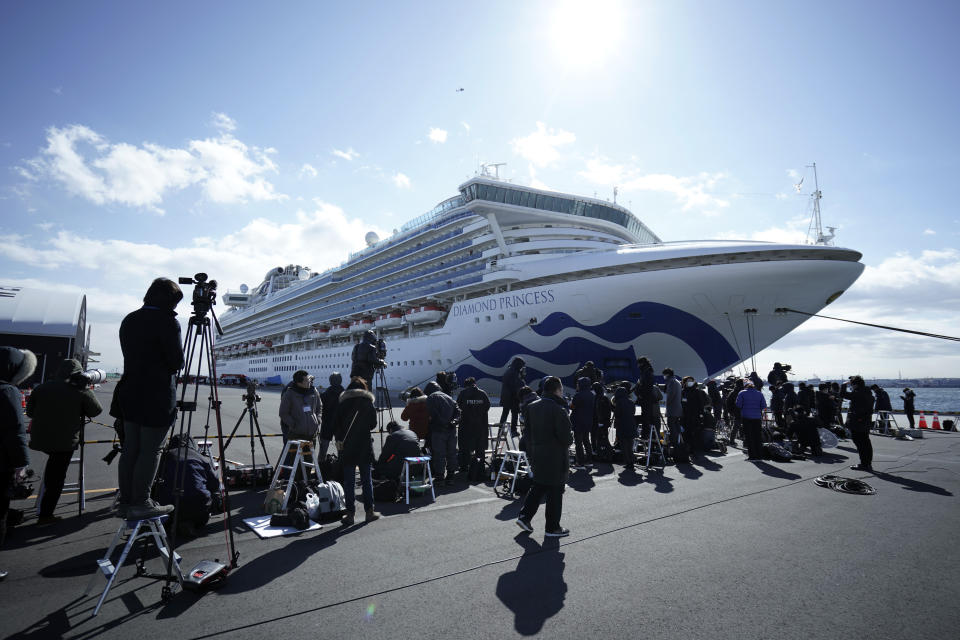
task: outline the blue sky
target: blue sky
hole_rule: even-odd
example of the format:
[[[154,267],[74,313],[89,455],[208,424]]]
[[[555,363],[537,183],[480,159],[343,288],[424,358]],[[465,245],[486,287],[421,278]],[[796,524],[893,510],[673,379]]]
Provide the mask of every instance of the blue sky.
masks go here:
[[[134,309],[152,277],[208,272],[225,288],[257,283],[269,267],[293,262],[319,269],[338,264],[372,228],[383,235],[453,194],[480,162],[507,162],[504,173],[516,182],[609,199],[617,184],[619,198],[665,240],[725,237],[801,241],[807,228],[812,161],[819,167],[824,223],[838,227],[837,244],[863,251],[867,272],[829,314],[949,334],[960,334],[960,225],[953,186],[960,171],[956,61],[960,5],[949,2],[816,2],[802,6],[762,2],[593,2],[378,3],[65,3],[11,2],[0,4],[0,212],[0,273],[4,284],[87,292],[94,327],[93,344],[108,369],[121,365],[115,330],[124,313]],[[808,375],[959,376],[960,353],[953,343],[813,320],[760,356],[760,369],[781,358]],[[802,194],[792,187],[803,176]]]

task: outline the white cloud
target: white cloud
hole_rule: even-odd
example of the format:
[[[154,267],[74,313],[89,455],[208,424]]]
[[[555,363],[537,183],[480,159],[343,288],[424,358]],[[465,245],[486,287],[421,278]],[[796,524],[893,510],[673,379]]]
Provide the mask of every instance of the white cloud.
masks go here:
[[[212,125],[219,130],[226,132],[231,132],[237,129],[236,121],[224,113],[214,112],[212,115]]]
[[[399,188],[407,189],[411,188],[411,182],[408,176],[398,171],[392,178],[395,185]]]
[[[44,231],[48,231],[54,227],[54,223],[50,222],[43,222],[41,223],[37,223],[35,226],[39,228]]]
[[[751,232],[747,238],[741,233],[725,232],[719,233],[719,239],[752,240],[791,244],[806,244],[807,230],[809,220],[799,215],[787,221],[784,226],[776,226]]]
[[[275,192],[273,186],[262,174],[278,171],[269,155],[276,150],[249,147],[228,133],[223,133],[220,137],[190,141],[186,149],[166,148],[149,142],[138,146],[123,142],[113,144],[91,129],[82,125],[71,125],[61,129],[52,126],[47,133],[47,144],[42,157],[26,161],[34,170],[58,181],[72,193],[98,204],[118,203],[162,212],[160,205],[167,194],[197,184],[209,200],[219,203],[233,203],[254,200],[284,200],[287,196]]]
[[[348,161],[352,161],[360,155],[356,151],[351,148],[349,148],[345,151],[337,149],[333,149],[331,152],[333,155],[339,157]]]
[[[582,177],[599,186],[618,186],[621,193],[636,191],[661,192],[673,194],[684,210],[699,209],[704,215],[718,215],[720,210],[729,206],[729,201],[717,195],[710,193],[728,175],[722,172],[712,173],[703,172],[694,176],[679,177],[667,174],[643,174],[639,167],[631,165],[609,163],[606,159],[596,156],[588,159],[586,170],[578,172]]]
[[[317,170],[313,166],[308,163],[304,163],[298,175],[302,178],[307,177],[311,178],[315,178],[318,174]]]
[[[554,164],[561,157],[558,147],[575,142],[576,136],[572,133],[562,130],[556,130],[549,128],[542,122],[536,122],[536,131],[524,137],[514,139],[510,142],[513,152],[527,160],[533,165],[539,167],[544,167]]]
[[[466,122],[461,122],[461,124],[467,133],[469,133],[471,129],[471,126]]]
[[[445,130],[437,128],[430,128],[428,135],[428,138],[433,142],[442,144],[446,142],[449,133]]]
[[[923,231],[924,236],[925,235],[936,235],[936,231],[928,228]]]
[[[787,169],[786,172],[787,176],[792,180],[797,180],[800,178],[800,174],[794,169]]]

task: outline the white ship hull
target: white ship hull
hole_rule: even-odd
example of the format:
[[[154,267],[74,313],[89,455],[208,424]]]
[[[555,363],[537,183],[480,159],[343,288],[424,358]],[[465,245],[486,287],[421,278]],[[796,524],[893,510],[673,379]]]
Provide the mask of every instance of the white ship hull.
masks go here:
[[[524,357],[531,381],[545,374],[560,376],[570,386],[574,370],[590,359],[612,379],[636,379],[636,358],[644,354],[653,362],[656,373],[669,365],[679,374],[702,379],[723,372],[765,348],[800,325],[808,316],[778,310],[788,308],[814,314],[849,287],[863,271],[856,252],[828,247],[735,243],[691,243],[645,247],[626,246],[606,251],[547,258],[517,266],[517,281],[536,282],[553,275],[553,282],[452,302],[444,323],[429,330],[406,327],[381,333],[388,347],[385,381],[393,393],[415,385],[422,386],[441,370],[456,372],[460,380],[475,376],[482,386],[497,393],[502,373],[515,355]],[[264,382],[287,384],[297,369],[306,369],[323,385],[331,372],[349,375],[352,340],[315,340],[298,351],[225,360],[217,368],[225,373],[241,373]],[[556,282],[557,272],[572,272],[569,281]],[[801,259],[788,259],[793,252]]]

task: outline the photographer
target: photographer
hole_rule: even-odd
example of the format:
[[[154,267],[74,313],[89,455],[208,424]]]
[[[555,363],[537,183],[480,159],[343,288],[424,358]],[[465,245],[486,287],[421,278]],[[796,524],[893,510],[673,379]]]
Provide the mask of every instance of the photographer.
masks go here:
[[[38,525],[49,525],[61,519],[53,513],[62,492],[65,479],[74,451],[78,447],[81,430],[85,419],[94,417],[102,413],[102,407],[92,392],[87,388],[82,366],[76,359],[67,359],[61,363],[53,379],[38,386],[28,398],[26,414],[33,419],[29,445],[31,449],[46,453],[48,457],[44,471],[43,484],[44,488],[37,521]]]
[[[903,393],[900,397],[903,402],[903,409],[909,422],[910,429],[914,429],[915,398],[915,392],[909,388],[904,388]]]
[[[424,391],[427,396],[427,408],[429,415],[429,425],[431,437],[431,447],[434,479],[438,482],[444,477],[444,466],[447,473],[445,484],[449,486],[454,484],[454,477],[457,471],[457,434],[456,427],[460,417],[460,409],[453,399],[442,391],[436,382],[431,381],[425,386]]]
[[[17,471],[26,467],[29,463],[29,453],[26,443],[26,433],[21,404],[21,395],[18,385],[32,375],[36,366],[37,360],[33,352],[12,347],[0,347],[0,549],[6,537],[8,513],[12,489]],[[8,573],[4,570],[0,570],[0,580],[4,579]]]
[[[381,353],[385,353],[385,345],[381,348],[375,333],[371,330],[367,330],[363,335],[362,340],[354,346],[352,353],[352,366],[350,374],[351,379],[358,376],[363,378],[369,388],[373,388],[373,379],[375,371],[386,366]]]
[[[475,378],[469,377],[464,382],[465,386],[458,396],[456,402],[460,409],[462,417],[460,427],[459,442],[461,471],[469,477],[471,470],[478,471],[482,474],[488,435],[488,414],[491,404],[486,392],[477,387]]]
[[[772,388],[780,384],[786,383],[788,379],[787,376],[787,372],[791,369],[790,365],[783,365],[779,362],[775,362],[772,370],[768,373],[767,380],[768,384]]]
[[[517,425],[519,416],[519,391],[525,384],[525,360],[519,356],[514,358],[509,367],[502,377],[500,396],[500,405],[503,409],[499,420],[499,424],[505,424],[508,416],[511,422],[511,434],[515,439],[518,435]]]
[[[372,465],[375,461],[371,433],[377,426],[377,412],[374,406],[374,395],[367,390],[365,381],[360,377],[353,377],[346,391],[342,394],[337,414],[335,435],[343,470],[343,486],[346,504],[346,512],[342,519],[342,525],[347,526],[355,524],[356,472],[359,467],[362,490],[362,497],[365,509],[365,522],[371,522],[380,518],[380,514],[374,511],[374,501],[372,479]]]
[[[174,310],[184,296],[180,287],[168,278],[156,278],[145,294],[143,307],[127,315],[122,322],[119,331],[120,344],[124,359],[124,383],[120,393],[120,407],[123,418],[125,439],[118,466],[118,482],[119,490],[118,515],[123,518],[143,519],[171,513],[173,505],[160,505],[150,499],[151,487],[156,476],[167,431],[176,420],[176,372],[184,366],[180,325]]]
[[[319,448],[319,459],[325,459],[330,442],[333,438],[336,426],[335,422],[339,403],[339,397],[343,393],[342,378],[340,372],[334,372],[328,377],[329,386],[321,393],[322,411]]]
[[[860,459],[860,464],[850,467],[855,470],[873,472],[872,463],[873,451],[869,436],[869,430],[872,422],[874,399],[861,376],[852,376],[841,394],[841,398],[851,400],[846,425],[849,429]]]
[[[312,385],[313,379],[306,370],[298,370],[293,375],[293,385],[286,390],[281,398],[279,413],[282,422],[288,425],[287,440],[304,440],[314,443],[320,427],[322,412],[322,402],[320,394],[316,388]]]

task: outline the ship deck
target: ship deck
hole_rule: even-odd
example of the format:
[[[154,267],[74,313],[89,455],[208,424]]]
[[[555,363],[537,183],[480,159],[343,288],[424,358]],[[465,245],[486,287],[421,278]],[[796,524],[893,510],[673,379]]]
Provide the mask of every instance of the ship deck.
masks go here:
[[[73,495],[64,495],[56,512],[65,520],[49,527],[38,527],[32,514],[9,534],[0,565],[11,573],[0,586],[0,618],[6,638],[127,638],[162,633],[164,638],[259,637],[310,638],[498,638],[540,634],[558,638],[641,636],[647,638],[941,638],[954,636],[960,617],[954,606],[960,562],[954,537],[960,528],[960,434],[932,432],[912,443],[874,436],[876,475],[850,471],[857,458],[852,442],[843,441],[823,459],[786,463],[748,462],[738,449],[700,463],[633,475],[612,464],[572,473],[564,498],[563,523],[572,533],[559,541],[543,538],[543,509],[533,520],[535,532],[527,536],[514,525],[520,502],[497,497],[488,483],[441,488],[434,504],[420,497],[409,510],[404,504],[377,505],[384,519],[345,530],[336,525],[290,537],[261,540],[243,525],[242,518],[260,514],[263,488],[235,490],[231,495],[239,565],[219,590],[200,596],[185,592],[162,604],[159,581],[134,576],[133,565],[125,566],[98,617],[89,617],[99,594],[81,595],[119,523],[109,512],[117,467],[100,462],[110,445],[90,445],[87,450],[88,512],[79,519]],[[204,559],[225,557],[221,517],[213,517],[206,535],[179,546],[185,569]],[[812,479],[826,473],[864,479],[878,491],[874,496],[847,495],[816,486]],[[278,393],[265,390],[259,409],[264,433],[277,432]],[[229,432],[242,412],[241,389],[224,389],[223,427]],[[250,458],[248,441],[233,442],[226,457],[243,462]],[[109,439],[109,429],[91,426],[87,439]],[[272,461],[280,447],[279,438],[268,438]],[[112,383],[97,392],[108,407]],[[34,453],[32,467],[42,471],[43,455]],[[159,559],[147,560],[148,570],[161,571]],[[15,501],[23,509],[33,501]]]

